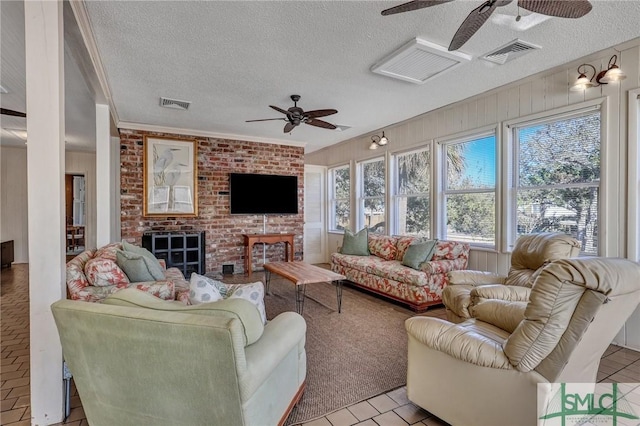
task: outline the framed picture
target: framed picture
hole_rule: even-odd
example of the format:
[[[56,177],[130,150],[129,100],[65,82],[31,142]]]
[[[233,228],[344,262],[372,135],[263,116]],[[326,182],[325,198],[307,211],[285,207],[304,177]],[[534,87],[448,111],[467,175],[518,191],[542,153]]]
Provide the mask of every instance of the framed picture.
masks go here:
[[[144,159],[143,163],[144,185],[144,193],[143,216],[177,216],[188,217],[197,216],[197,145],[195,140],[188,140],[146,136],[144,136]]]

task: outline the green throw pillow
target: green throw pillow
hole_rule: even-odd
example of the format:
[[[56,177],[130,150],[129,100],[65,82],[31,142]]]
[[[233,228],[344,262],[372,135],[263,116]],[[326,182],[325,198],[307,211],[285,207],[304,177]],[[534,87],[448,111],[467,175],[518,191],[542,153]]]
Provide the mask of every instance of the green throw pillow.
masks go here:
[[[354,234],[349,230],[345,230],[341,252],[342,254],[364,256],[369,256],[368,243],[368,229],[364,228],[355,234]]]
[[[143,282],[163,280],[165,279],[164,272],[156,258],[150,259],[149,257],[139,254],[120,250],[116,250],[116,263],[125,273],[131,282]]]
[[[420,264],[431,259],[435,251],[437,240],[427,240],[429,241],[415,242],[409,246],[404,255],[402,260],[402,264],[411,268],[418,270],[420,269]]]
[[[124,240],[122,240],[122,250],[126,252],[142,255],[154,260],[157,260],[153,254],[150,251],[143,247],[137,246],[128,242]]]

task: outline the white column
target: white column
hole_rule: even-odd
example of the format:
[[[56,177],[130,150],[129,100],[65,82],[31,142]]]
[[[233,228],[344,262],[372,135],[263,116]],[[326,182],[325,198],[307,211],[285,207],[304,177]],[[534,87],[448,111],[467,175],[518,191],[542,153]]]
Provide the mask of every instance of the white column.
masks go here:
[[[110,128],[110,115],[108,105],[96,104],[96,197],[97,221],[96,244],[98,248],[111,242],[114,235],[112,215],[115,215],[113,201],[113,180],[111,176],[113,157],[113,150],[111,149]]]
[[[61,422],[63,415],[62,352],[50,305],[65,296],[65,275],[64,164],[65,160],[64,143],[64,55],[63,32],[63,2],[45,1],[25,1],[25,38],[27,125],[28,138],[27,153],[29,252],[30,342],[31,425],[42,425]]]

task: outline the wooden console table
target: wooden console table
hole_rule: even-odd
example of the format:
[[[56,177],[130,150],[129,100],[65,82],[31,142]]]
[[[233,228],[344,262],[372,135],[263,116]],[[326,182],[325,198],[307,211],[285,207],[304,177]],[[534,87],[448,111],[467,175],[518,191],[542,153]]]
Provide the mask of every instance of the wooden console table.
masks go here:
[[[252,257],[253,245],[257,243],[264,244],[285,243],[285,261],[293,260],[294,256],[294,238],[295,234],[277,233],[275,234],[243,234],[243,237],[245,249],[245,270],[250,276],[252,273]]]

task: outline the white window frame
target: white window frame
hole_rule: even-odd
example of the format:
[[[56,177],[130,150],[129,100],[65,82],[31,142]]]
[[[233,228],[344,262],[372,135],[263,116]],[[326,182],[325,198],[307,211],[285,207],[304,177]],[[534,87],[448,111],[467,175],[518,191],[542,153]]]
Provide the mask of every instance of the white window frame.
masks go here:
[[[392,190],[391,199],[390,217],[388,220],[390,223],[390,233],[393,235],[400,234],[399,229],[400,228],[399,221],[400,220],[399,207],[400,199],[412,197],[426,196],[429,200],[429,232],[427,238],[432,238],[436,234],[434,226],[434,205],[437,203],[434,195],[434,185],[433,174],[434,156],[432,144],[428,143],[407,151],[397,152],[392,154],[391,180],[391,186]],[[399,177],[398,177],[399,167],[398,162],[400,157],[417,153],[426,151],[430,153],[429,172],[429,188],[427,193],[415,193],[399,194]]]
[[[353,210],[351,202],[353,187],[350,164],[333,167],[328,169],[328,192],[329,198],[328,202],[329,214],[328,213],[329,221],[328,232],[333,233],[343,233],[344,231],[337,228],[336,224],[335,209],[336,204],[341,201],[346,201],[349,205],[349,226],[350,228],[353,216]],[[336,196],[335,173],[337,171],[346,169],[349,173],[349,194],[347,198],[339,198]]]
[[[515,134],[518,128],[532,126],[561,120],[596,111],[600,111],[600,172],[598,200],[598,256],[606,256],[606,233],[607,215],[605,207],[610,201],[609,192],[607,184],[610,169],[607,165],[607,150],[606,135],[607,101],[605,97],[577,104],[539,113],[503,122],[503,131],[505,135],[505,151],[508,152],[506,163],[507,182],[506,183],[507,193],[505,197],[507,201],[504,206],[505,228],[503,246],[507,248],[506,252],[510,253],[513,249],[517,236],[517,204],[518,184],[517,180],[518,170],[518,146]],[[582,184],[576,184],[575,187],[590,186]],[[588,255],[586,252],[581,255]]]
[[[494,244],[483,244],[475,242],[469,242],[470,246],[477,250],[496,252],[499,248],[501,232],[501,200],[500,196],[502,185],[501,178],[502,174],[501,167],[501,139],[498,130],[498,126],[495,124],[467,132],[436,140],[438,151],[437,155],[438,161],[436,165],[439,173],[438,194],[437,198],[432,198],[433,202],[437,203],[437,218],[435,218],[438,232],[437,238],[451,239],[447,234],[447,222],[446,199],[448,195],[482,193],[493,193],[495,202],[494,211],[495,222],[494,227]],[[493,136],[495,141],[495,184],[492,190],[488,189],[479,189],[447,190],[447,169],[446,146],[451,145],[468,142]]]
[[[384,213],[386,225],[385,230],[385,234],[388,234],[389,229],[388,201],[387,203],[388,188],[388,168],[386,160],[386,156],[381,156],[361,161],[357,163],[357,189],[356,193],[357,201],[356,209],[357,221],[356,219],[357,229],[354,229],[354,232],[363,228],[366,227],[364,210],[365,200],[370,199],[376,199],[381,198],[384,205]],[[382,161],[384,168],[385,181],[384,188],[384,195],[381,197],[364,197],[364,178],[363,171],[366,164],[378,162]]]

